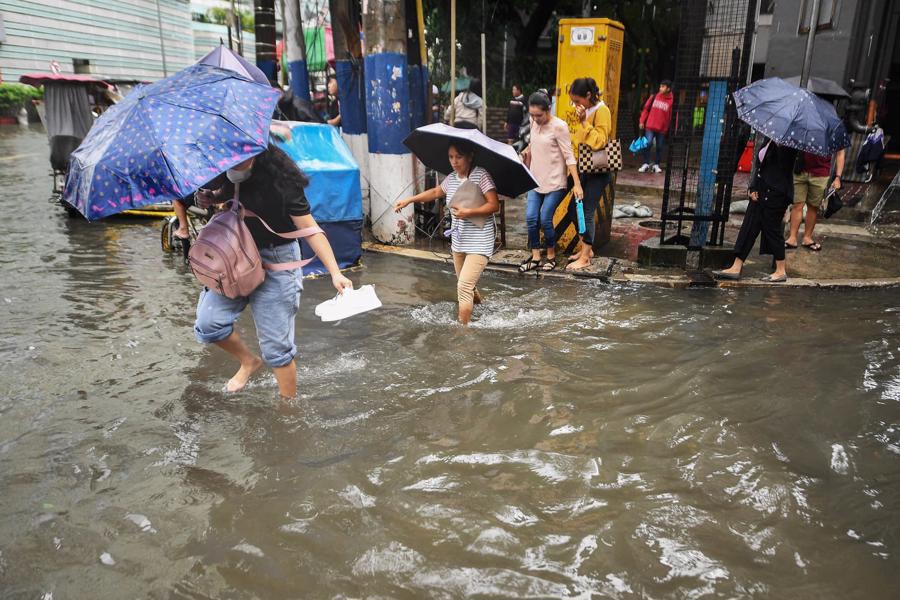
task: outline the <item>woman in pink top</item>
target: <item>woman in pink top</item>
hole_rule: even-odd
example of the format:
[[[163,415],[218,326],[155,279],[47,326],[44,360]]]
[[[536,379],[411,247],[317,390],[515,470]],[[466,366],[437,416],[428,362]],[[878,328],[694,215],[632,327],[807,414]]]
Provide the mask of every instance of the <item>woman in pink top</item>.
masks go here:
[[[519,266],[519,271],[523,273],[539,268],[545,271],[553,271],[557,266],[555,248],[556,238],[552,220],[554,212],[566,194],[567,184],[567,172],[574,180],[573,192],[576,198],[583,198],[583,193],[576,167],[568,126],[563,120],[550,114],[550,98],[540,91],[530,95],[528,108],[531,121],[531,133],[529,146],[523,151],[523,156],[539,185],[537,189],[528,192],[526,212],[526,221],[528,232],[528,244],[533,254]],[[540,232],[542,228],[544,233],[543,246],[546,250],[546,262],[541,266],[541,247]]]

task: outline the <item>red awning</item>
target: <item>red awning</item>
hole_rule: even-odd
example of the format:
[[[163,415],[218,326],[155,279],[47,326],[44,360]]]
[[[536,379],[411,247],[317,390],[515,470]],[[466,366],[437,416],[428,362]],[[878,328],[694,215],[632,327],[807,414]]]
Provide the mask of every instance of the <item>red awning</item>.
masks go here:
[[[48,83],[67,83],[93,85],[106,89],[110,89],[113,87],[106,82],[88,75],[44,73],[31,73],[20,76],[19,81],[25,84],[36,86],[42,85]]]

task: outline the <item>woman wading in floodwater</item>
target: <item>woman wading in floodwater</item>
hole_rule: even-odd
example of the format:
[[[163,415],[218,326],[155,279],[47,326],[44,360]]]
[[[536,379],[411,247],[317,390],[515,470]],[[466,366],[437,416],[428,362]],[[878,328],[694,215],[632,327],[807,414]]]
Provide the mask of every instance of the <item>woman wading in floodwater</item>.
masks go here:
[[[468,325],[475,303],[481,303],[481,297],[475,287],[494,250],[496,232],[493,216],[499,209],[499,201],[494,182],[489,173],[481,167],[473,167],[475,149],[473,144],[460,140],[449,143],[448,156],[453,172],[444,179],[440,185],[419,194],[397,201],[394,206],[398,212],[411,203],[431,202],[445,196],[452,215],[451,228],[451,248],[458,281],[457,286],[459,308],[458,317],[461,324]],[[473,195],[483,195],[483,204],[473,208],[453,205],[458,191],[462,194]],[[477,200],[468,204],[480,204]]]
[[[302,288],[302,271],[300,267],[281,271],[266,270],[264,281],[247,297],[229,298],[205,287],[201,293],[196,312],[195,335],[200,343],[214,343],[240,361],[240,369],[226,384],[226,391],[234,392],[243,388],[254,373],[265,364],[273,370],[282,397],[293,398],[296,394],[297,373],[294,358],[297,352],[294,338],[296,317]],[[292,160],[280,149],[270,144],[266,151],[227,170],[228,183],[214,192],[203,190],[197,192],[196,199],[201,208],[233,197],[236,184],[240,184],[239,199],[242,205],[255,213],[276,232],[286,233],[317,226],[304,193],[308,180]],[[300,260],[300,246],[296,240],[289,240],[272,233],[256,218],[248,218],[244,221],[265,263],[290,263]],[[352,287],[352,282],[341,274],[329,242],[322,232],[305,238],[331,275],[333,284],[339,292]],[[258,356],[247,347],[234,328],[234,324],[249,303],[251,307],[262,356]]]

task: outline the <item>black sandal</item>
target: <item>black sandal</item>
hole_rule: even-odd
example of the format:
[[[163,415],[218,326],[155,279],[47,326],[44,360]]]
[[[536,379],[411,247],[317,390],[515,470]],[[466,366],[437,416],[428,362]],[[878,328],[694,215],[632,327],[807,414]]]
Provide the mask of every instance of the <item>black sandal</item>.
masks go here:
[[[540,265],[540,261],[530,257],[519,265],[518,269],[520,273],[525,273],[537,269]]]
[[[541,270],[547,272],[555,270],[557,266],[557,263],[555,259],[547,259],[547,261],[541,266]]]

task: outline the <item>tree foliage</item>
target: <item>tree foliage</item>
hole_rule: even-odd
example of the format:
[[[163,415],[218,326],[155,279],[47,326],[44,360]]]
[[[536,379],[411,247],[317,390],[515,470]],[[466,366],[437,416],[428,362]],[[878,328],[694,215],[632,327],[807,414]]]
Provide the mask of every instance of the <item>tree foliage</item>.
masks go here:
[[[32,86],[15,83],[0,83],[0,110],[16,109],[17,110],[28,102],[33,99],[39,99],[43,97],[43,90]]]
[[[228,22],[229,9],[218,7],[212,7],[207,12],[207,16],[210,22],[222,25],[226,25]],[[252,12],[239,9],[234,12],[240,17],[241,30],[253,33],[255,24],[254,14]]]

